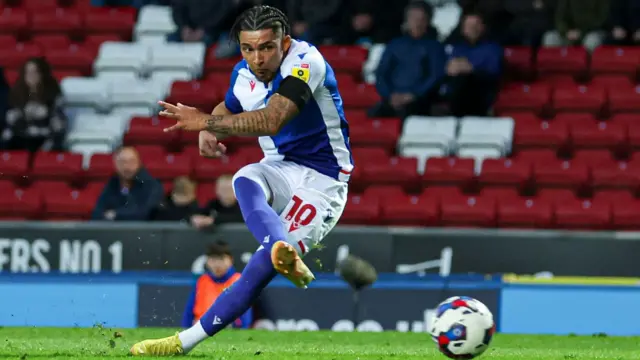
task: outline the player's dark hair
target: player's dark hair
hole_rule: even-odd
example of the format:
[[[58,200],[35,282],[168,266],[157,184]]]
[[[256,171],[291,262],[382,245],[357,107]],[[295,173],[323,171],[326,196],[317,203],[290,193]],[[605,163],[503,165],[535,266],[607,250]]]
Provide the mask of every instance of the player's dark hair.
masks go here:
[[[206,250],[206,255],[209,257],[217,257],[232,256],[230,248],[227,242],[226,242],[222,240],[218,240],[213,243],[209,245],[208,246]]]
[[[240,31],[254,31],[266,29],[270,29],[275,32],[280,31],[286,36],[290,34],[290,26],[287,16],[280,10],[274,7],[265,5],[257,5],[246,10],[237,18],[231,29],[230,37],[237,42],[239,42]]]

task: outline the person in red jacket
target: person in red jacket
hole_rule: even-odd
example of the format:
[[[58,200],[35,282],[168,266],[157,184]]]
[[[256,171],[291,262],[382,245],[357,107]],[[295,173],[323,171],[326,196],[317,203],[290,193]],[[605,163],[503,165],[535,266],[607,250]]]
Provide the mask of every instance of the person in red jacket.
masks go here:
[[[206,269],[205,273],[199,276],[187,302],[183,317],[182,326],[188,328],[201,318],[215,301],[223,292],[240,278],[240,273],[236,272],[233,263],[233,259],[228,244],[223,241],[219,240],[209,246],[206,253],[207,256]],[[249,328],[252,323],[252,309],[250,308],[244,314],[234,321],[233,328]]]

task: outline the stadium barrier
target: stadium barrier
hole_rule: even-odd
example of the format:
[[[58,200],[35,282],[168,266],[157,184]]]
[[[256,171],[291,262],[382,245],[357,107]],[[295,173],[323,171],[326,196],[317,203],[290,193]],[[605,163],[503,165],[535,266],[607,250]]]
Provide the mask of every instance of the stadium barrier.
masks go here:
[[[344,331],[377,331],[426,332],[430,327],[436,304],[449,297],[463,295],[475,297],[487,305],[494,314],[500,333],[556,334],[577,334],[640,335],[635,319],[640,315],[640,310],[628,305],[640,301],[640,289],[635,285],[581,285],[553,284],[546,280],[541,284],[509,282],[502,282],[500,278],[452,276],[446,278],[405,275],[383,275],[374,286],[356,293],[334,274],[324,274],[307,290],[296,289],[286,280],[278,278],[266,289],[255,307],[255,328],[271,330],[310,331],[321,330]],[[0,305],[5,310],[0,313],[0,326],[90,327],[98,325],[111,328],[160,327],[179,327],[184,307],[195,277],[190,273],[149,272],[125,272],[118,274],[5,274],[0,277],[0,294],[11,294],[0,298]]]
[[[354,254],[370,262],[380,273],[438,273],[445,276],[452,273],[506,274],[551,274],[558,276],[640,277],[640,267],[636,266],[636,256],[640,251],[640,233],[626,232],[515,231],[487,229],[452,229],[357,227],[339,226],[321,243],[320,247],[307,255],[313,271],[333,272],[338,258]],[[225,239],[231,244],[237,267],[241,269],[258,245],[244,225],[231,225],[221,226],[213,232],[201,232],[179,223],[114,223],[110,222],[76,223],[0,222],[0,271],[23,273],[60,271],[66,273],[90,273],[146,270],[201,271],[204,263],[203,253],[205,246],[215,238]]]

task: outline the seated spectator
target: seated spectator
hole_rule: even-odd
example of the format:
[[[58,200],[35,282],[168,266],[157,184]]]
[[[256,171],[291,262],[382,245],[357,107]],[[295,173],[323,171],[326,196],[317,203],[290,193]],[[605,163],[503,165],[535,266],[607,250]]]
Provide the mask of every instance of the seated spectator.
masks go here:
[[[92,213],[92,220],[133,221],[139,221],[150,220],[153,210],[162,202],[164,190],[161,183],[150,175],[142,166],[137,151],[131,147],[124,147],[114,153],[114,163],[117,173],[108,181],[103,190]]]
[[[558,0],[557,7],[555,11],[555,30],[547,32],[544,36],[543,41],[543,46],[564,46],[581,44],[590,51],[601,45],[606,35],[605,29],[609,17],[610,9],[610,4],[609,0]]]
[[[382,101],[372,108],[369,115],[373,117],[399,117],[404,118],[410,115],[429,115],[432,104],[438,94],[438,90],[444,77],[444,70],[446,57],[443,45],[428,33],[432,11],[431,6],[424,2],[420,1],[411,3],[406,10],[405,36],[392,40],[387,46],[376,71],[376,87],[381,97]]]
[[[497,94],[503,67],[503,49],[499,44],[485,38],[485,27],[482,16],[477,13],[470,13],[463,16],[460,35],[454,35],[452,42],[447,45],[448,60],[446,66],[447,79],[442,91],[449,103],[450,109],[454,116],[486,116]]]
[[[205,273],[198,278],[189,297],[183,314],[182,325],[185,328],[189,328],[204,315],[209,308],[222,293],[227,288],[231,286],[241,278],[241,274],[237,272],[233,266],[233,258],[231,252],[227,243],[223,241],[217,241],[208,247],[206,254],[207,260],[205,267]],[[231,324],[235,328],[248,328],[251,326],[253,319],[252,309],[250,308]]]
[[[541,43],[543,34],[550,29],[553,16],[553,11],[550,0],[505,0],[505,8],[512,17],[505,34],[502,38],[504,45],[519,46],[528,46],[539,47]]]
[[[182,176],[175,179],[173,183],[173,187],[172,191],[158,207],[155,211],[153,218],[158,221],[178,221],[189,222],[192,216],[199,213],[199,207],[196,198],[196,185],[188,177]]]
[[[216,225],[227,223],[243,223],[244,220],[234,192],[232,181],[233,177],[230,175],[224,175],[219,177],[216,183],[216,199],[209,202],[205,208],[201,209],[200,214],[192,216],[191,221],[192,225],[199,229],[204,229]]]
[[[463,16],[469,13],[477,13],[482,14],[485,26],[485,36],[492,39],[500,42],[505,37],[507,30],[512,18],[511,14],[505,9],[504,0],[456,0],[462,11]],[[454,33],[461,33],[459,27],[454,30]],[[529,0],[519,0],[524,2]],[[457,25],[460,26],[461,22]]]
[[[222,58],[232,56],[239,53],[238,46],[228,38],[228,31],[232,26],[236,16],[240,10],[241,0],[235,0],[231,1],[227,0],[173,0],[172,7],[172,11],[173,19],[178,28],[177,32],[169,35],[168,40],[174,42],[204,42],[208,48],[212,43],[217,43],[215,54],[216,58]]]
[[[606,38],[605,42],[610,45],[640,45],[640,1],[634,0],[612,0],[611,6],[610,21],[611,28],[610,32]]]
[[[350,19],[349,8],[349,4],[347,0],[326,0],[322,1],[314,0],[288,0],[286,13],[290,21],[292,34],[295,38],[307,41],[315,45],[347,43],[350,34],[345,32],[344,24]]]
[[[18,79],[10,91],[9,100],[9,109],[6,114],[5,121],[0,141],[5,149],[26,150],[33,152],[40,150],[47,151],[63,151],[66,135],[68,122],[63,109],[63,95],[60,87],[53,75],[50,66],[44,58],[33,58],[26,62],[21,69]]]

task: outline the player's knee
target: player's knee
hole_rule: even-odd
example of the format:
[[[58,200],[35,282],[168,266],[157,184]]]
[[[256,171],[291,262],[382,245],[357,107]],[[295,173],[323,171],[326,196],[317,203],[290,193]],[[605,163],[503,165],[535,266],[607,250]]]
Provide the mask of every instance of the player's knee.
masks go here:
[[[232,180],[233,188],[236,198],[242,197],[243,188],[247,188],[246,187],[247,182],[251,182],[257,185],[261,190],[267,200],[270,198],[270,191],[268,187],[265,182],[264,178],[261,173],[258,164],[250,164],[243,167],[234,175]]]

